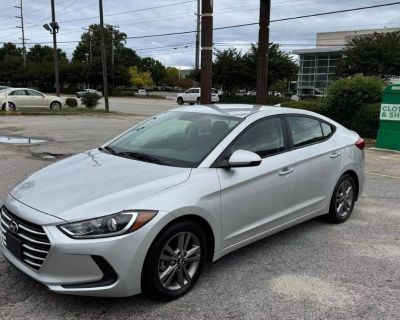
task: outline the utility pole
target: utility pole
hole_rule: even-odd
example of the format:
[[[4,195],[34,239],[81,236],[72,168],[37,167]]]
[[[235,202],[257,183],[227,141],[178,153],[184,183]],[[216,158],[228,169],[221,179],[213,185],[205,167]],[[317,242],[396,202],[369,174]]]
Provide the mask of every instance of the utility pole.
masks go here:
[[[57,21],[56,23],[55,14],[55,4],[54,0],[51,0],[52,21],[50,25],[53,31],[52,33],[53,35],[53,41],[54,61],[55,77],[56,95],[60,97],[59,71],[58,50],[57,45],[57,34],[59,30],[59,27]]]
[[[108,89],[107,66],[106,56],[105,39],[104,19],[103,12],[103,1],[99,0],[100,22],[101,44],[102,67],[103,75],[103,85],[105,108],[106,111],[109,112],[109,108]]]
[[[197,0],[197,11],[196,15],[197,19],[197,25],[196,40],[196,44],[195,63],[195,70],[198,71],[199,71],[200,67],[200,40],[201,20],[201,0]]]
[[[114,36],[113,32],[112,30],[111,37],[111,56],[112,74],[112,93],[114,93],[115,85],[115,59]]]
[[[23,56],[24,66],[26,66],[26,52],[25,37],[24,26],[23,7],[23,0],[20,0],[20,6],[15,6],[15,8],[20,9],[20,16],[17,16],[15,17],[21,20],[21,26],[17,26],[17,28],[20,28],[22,32],[22,44]]]
[[[257,82],[257,91],[256,104],[267,104],[268,88],[268,71],[269,49],[270,16],[271,8],[271,0],[260,0],[259,36],[258,47],[258,59]]]
[[[89,28],[83,28],[85,27],[81,28],[86,31],[88,31],[89,37],[89,50],[90,62],[94,61],[93,60],[92,45],[92,35],[93,37],[92,30]]]
[[[213,0],[202,0],[201,33],[201,97],[201,104],[212,104],[212,64],[213,42]]]

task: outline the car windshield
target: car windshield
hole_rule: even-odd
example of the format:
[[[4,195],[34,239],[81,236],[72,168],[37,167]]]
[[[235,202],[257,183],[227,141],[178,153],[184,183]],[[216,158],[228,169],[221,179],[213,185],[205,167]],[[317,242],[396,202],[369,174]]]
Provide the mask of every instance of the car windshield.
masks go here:
[[[196,168],[204,159],[222,140],[230,132],[241,122],[241,119],[235,117],[189,112],[171,111],[158,115],[135,127],[109,145],[104,149],[113,154],[143,161],[146,161],[168,166]]]

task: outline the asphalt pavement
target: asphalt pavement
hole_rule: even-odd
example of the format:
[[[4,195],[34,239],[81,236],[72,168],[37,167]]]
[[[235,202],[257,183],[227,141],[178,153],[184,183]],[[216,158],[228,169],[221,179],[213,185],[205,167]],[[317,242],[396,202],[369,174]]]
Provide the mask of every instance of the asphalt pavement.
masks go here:
[[[151,301],[141,295],[122,299],[106,299],[66,296],[53,293],[20,272],[0,257],[0,319],[208,319],[400,319],[400,153],[366,150],[366,184],[364,193],[356,205],[352,216],[345,224],[337,225],[330,224],[319,218],[304,223],[241,249],[207,266],[199,282],[189,294],[178,300],[167,303]],[[0,134],[45,139],[46,143],[33,146],[19,146],[0,144],[0,200],[4,198],[13,186],[36,170],[48,165],[58,159],[96,147],[143,119],[149,114],[159,112],[158,108],[167,109],[168,105],[160,106],[158,100],[145,100],[142,105],[143,111],[131,110],[132,115],[94,116],[80,116],[0,117]],[[120,111],[126,112],[131,108],[121,101]],[[44,159],[46,155],[57,157],[52,159]]]

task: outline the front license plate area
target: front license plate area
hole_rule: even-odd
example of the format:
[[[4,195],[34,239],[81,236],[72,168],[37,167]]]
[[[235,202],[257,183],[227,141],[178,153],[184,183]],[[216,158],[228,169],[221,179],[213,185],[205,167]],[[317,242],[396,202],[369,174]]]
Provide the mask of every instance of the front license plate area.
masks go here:
[[[8,232],[7,231],[6,238],[6,248],[16,257],[20,260],[22,260],[22,241],[17,238],[13,235]]]

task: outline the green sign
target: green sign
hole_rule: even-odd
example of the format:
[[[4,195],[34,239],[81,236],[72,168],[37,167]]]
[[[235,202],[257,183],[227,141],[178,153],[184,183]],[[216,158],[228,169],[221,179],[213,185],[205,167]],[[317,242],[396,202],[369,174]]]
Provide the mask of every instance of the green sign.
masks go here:
[[[382,104],[381,107],[380,120],[396,121],[400,121],[400,104]]]

